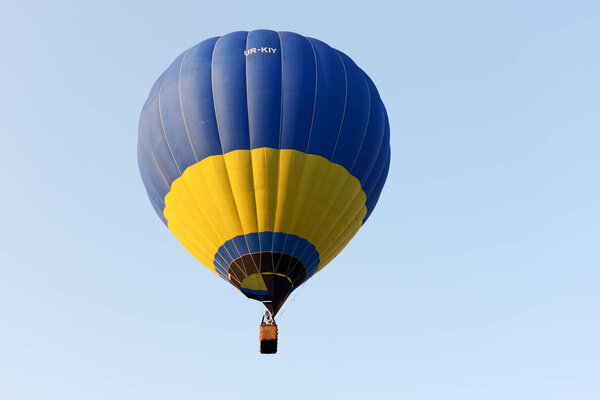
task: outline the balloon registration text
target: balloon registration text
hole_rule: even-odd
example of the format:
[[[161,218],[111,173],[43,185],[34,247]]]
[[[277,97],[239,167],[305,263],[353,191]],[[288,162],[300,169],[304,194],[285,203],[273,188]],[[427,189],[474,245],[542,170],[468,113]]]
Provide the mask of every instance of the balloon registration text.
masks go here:
[[[274,54],[276,53],[278,49],[269,47],[254,47],[256,48],[251,48],[244,51],[244,55],[247,56],[253,54],[261,53]]]

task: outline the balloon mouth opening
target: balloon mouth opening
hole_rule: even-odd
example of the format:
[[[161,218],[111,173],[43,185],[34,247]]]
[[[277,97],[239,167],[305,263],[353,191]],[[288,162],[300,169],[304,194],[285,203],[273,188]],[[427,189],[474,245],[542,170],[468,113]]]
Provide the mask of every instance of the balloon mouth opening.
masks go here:
[[[266,272],[268,273],[252,274],[243,281],[240,289],[246,297],[262,302],[269,311],[274,315],[277,313],[289,295],[294,289],[291,279],[285,275]],[[245,284],[253,288],[244,287]]]
[[[285,253],[261,252],[242,256],[234,260],[231,264],[228,271],[229,281],[241,291],[248,298],[262,302],[271,313],[275,315],[293,290],[304,282],[306,278],[306,270],[303,264],[298,258]]]

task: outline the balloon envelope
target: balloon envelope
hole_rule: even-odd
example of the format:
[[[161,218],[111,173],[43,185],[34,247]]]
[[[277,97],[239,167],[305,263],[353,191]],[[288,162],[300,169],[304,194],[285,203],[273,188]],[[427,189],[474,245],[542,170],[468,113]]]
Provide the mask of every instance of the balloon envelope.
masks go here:
[[[138,165],[149,197],[158,215],[187,250],[208,268],[232,284],[250,298],[261,301],[275,315],[289,294],[326,265],[344,248],[373,211],[385,182],[390,162],[390,137],[387,113],[373,82],[349,57],[318,40],[293,33],[258,30],[249,32],[236,32],[203,41],[180,55],[154,84],[141,114],[138,144]]]

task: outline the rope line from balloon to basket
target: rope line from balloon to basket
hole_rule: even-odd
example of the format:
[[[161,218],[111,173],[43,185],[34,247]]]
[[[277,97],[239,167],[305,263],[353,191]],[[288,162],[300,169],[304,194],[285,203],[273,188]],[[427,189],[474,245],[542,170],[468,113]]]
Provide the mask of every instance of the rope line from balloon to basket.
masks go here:
[[[294,291],[294,295],[290,301],[286,301],[284,304],[280,313],[278,313],[278,319],[281,320],[283,316],[290,306],[295,302],[296,298],[300,292],[306,285],[309,281],[305,281],[298,289]]]

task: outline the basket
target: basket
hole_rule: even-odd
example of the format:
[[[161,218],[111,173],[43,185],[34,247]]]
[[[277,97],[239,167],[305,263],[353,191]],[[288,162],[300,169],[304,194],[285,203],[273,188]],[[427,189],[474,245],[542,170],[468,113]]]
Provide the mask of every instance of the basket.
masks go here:
[[[260,324],[260,353],[265,354],[275,354],[277,351],[277,342],[278,330],[277,325],[272,324]]]

